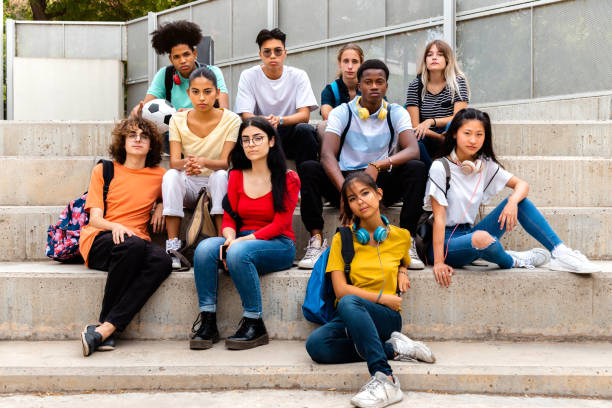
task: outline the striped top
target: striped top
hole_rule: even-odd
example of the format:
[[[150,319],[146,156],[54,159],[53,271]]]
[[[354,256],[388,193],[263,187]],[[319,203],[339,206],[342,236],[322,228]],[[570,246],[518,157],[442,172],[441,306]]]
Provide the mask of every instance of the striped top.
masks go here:
[[[453,100],[451,100],[450,90],[447,85],[442,91],[437,94],[432,94],[428,90],[422,102],[420,114],[421,121],[428,119],[438,118],[452,116],[454,113],[454,103],[462,101],[469,102],[468,92],[465,79],[461,77],[457,77],[459,89],[459,93],[455,93]],[[419,106],[418,84],[419,79],[415,78],[411,82],[408,87],[405,106]]]

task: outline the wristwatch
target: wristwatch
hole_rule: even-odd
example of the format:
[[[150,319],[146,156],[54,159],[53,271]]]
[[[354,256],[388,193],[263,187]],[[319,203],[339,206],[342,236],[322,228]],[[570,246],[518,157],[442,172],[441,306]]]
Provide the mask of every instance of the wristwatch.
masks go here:
[[[280,116],[279,119],[278,124],[281,126],[283,126],[284,121],[282,116]]]

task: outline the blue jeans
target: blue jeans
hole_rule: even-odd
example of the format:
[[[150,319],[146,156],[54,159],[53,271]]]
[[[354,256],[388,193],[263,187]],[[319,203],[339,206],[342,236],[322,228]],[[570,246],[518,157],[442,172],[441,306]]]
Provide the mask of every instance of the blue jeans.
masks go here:
[[[393,331],[401,331],[402,325],[400,313],[380,304],[374,303],[355,295],[346,295],[339,300],[337,307],[337,313],[331,321],[314,331],[307,340],[306,345],[307,352],[316,363],[332,364],[367,361],[368,369],[372,376],[378,371],[390,376],[392,372],[388,360],[394,358],[394,351],[390,343],[386,343]]]
[[[252,240],[237,242],[227,251],[226,260],[228,270],[241,298],[243,309],[243,316],[250,318],[262,318],[262,302],[259,275],[286,269],[292,266],[295,256],[296,250],[294,241],[284,236],[279,236],[270,240]],[[218,272],[219,248],[225,242],[225,238],[219,237],[213,237],[200,242],[196,249],[194,256],[194,274],[199,302],[199,311],[216,312],[218,284]],[[250,234],[252,230],[238,234],[242,236]]]
[[[505,226],[501,230],[498,219],[507,202],[506,198],[489,214],[473,227],[467,224],[458,225],[448,245],[449,237],[455,227],[447,227],[445,233],[444,254],[448,246],[448,252],[445,263],[455,268],[461,267],[470,263],[479,258],[496,264],[505,269],[511,268],[513,264],[513,259],[504,249],[499,241],[505,232]],[[524,230],[551,252],[556,246],[562,243],[561,239],[557,236],[541,213],[529,199],[525,198],[518,205],[518,220]],[[474,248],[472,241],[473,232],[478,230],[486,231],[494,237],[494,242],[484,248]],[[433,260],[433,248],[431,246],[429,254]]]

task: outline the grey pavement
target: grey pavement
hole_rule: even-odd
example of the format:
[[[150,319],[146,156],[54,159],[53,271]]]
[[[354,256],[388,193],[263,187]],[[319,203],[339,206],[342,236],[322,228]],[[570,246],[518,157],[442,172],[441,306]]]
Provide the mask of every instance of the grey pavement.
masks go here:
[[[231,390],[233,391],[170,393],[136,393],[102,394],[52,395],[10,395],[0,396],[0,407],[13,407],[28,408],[32,407],[59,408],[92,407],[101,408],[145,407],[149,408],[162,407],[179,407],[184,408],[199,407],[266,408],[270,407],[323,408],[349,407],[352,394],[329,391],[277,390]],[[502,396],[493,396],[470,394],[445,394],[405,392],[403,401],[391,406],[395,408],[440,408],[444,407],[465,408],[605,408],[612,407],[612,401],[604,400],[559,398]]]

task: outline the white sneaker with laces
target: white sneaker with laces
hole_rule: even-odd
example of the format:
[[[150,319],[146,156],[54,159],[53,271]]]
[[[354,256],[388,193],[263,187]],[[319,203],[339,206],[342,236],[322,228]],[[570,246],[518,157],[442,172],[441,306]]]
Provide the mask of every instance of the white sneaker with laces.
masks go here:
[[[587,259],[583,254],[576,250],[568,250],[560,256],[551,258],[549,265],[549,269],[556,271],[562,271],[587,274],[601,271],[600,267]]]
[[[328,245],[326,240],[322,240],[322,236],[318,234],[310,238],[304,257],[300,260],[298,264],[298,268],[305,269],[313,269],[316,262],[322,253],[324,252]]]
[[[518,268],[523,268],[532,269],[540,266],[549,262],[551,258],[550,254],[547,250],[540,248],[534,248],[527,251],[505,251],[514,259],[514,263],[513,267]]]
[[[417,252],[414,239],[413,238],[409,251],[409,255],[411,259],[411,261],[410,265],[407,269],[415,270],[419,270],[424,269],[424,264],[420,259]]]
[[[351,404],[357,407],[368,408],[381,408],[398,402],[403,399],[403,394],[400,388],[400,383],[396,376],[393,376],[394,380],[393,383],[386,375],[381,372],[377,372],[370,379],[351,400]]]
[[[424,343],[410,339],[410,338],[400,332],[392,332],[391,337],[387,342],[387,343],[391,344],[394,350],[397,354],[393,359],[397,361],[413,361],[417,360],[429,363],[435,363],[436,359],[434,355],[428,347]]]
[[[180,250],[182,245],[181,241],[177,238],[172,238],[174,239],[169,240],[171,239],[166,240],[166,251],[168,254],[170,250],[176,250],[176,251]],[[181,268],[181,263],[180,259],[174,256],[171,256],[172,266],[173,269],[177,269]]]

